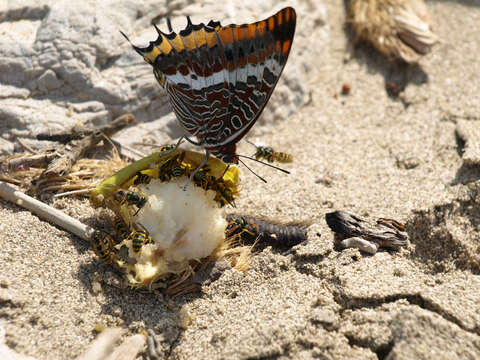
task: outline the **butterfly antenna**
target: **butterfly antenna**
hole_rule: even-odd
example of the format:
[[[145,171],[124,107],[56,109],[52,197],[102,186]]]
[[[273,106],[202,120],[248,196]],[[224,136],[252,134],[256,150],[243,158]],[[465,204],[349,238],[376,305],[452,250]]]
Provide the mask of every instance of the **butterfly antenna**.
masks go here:
[[[238,161],[242,164],[252,173],[256,176],[262,181],[266,183],[268,182],[262,177],[256,173],[250,168],[242,161],[239,158]],[[237,156],[239,156],[238,154]]]
[[[253,161],[255,161],[267,166],[271,167],[275,169],[283,172],[287,174],[290,174],[290,172],[286,170],[281,168],[264,162],[254,158],[243,155],[239,155],[237,154],[238,157],[241,157],[249,159]],[[245,163],[243,162],[242,162],[243,164]]]
[[[257,148],[259,147],[252,142],[246,139],[245,140],[245,141]]]

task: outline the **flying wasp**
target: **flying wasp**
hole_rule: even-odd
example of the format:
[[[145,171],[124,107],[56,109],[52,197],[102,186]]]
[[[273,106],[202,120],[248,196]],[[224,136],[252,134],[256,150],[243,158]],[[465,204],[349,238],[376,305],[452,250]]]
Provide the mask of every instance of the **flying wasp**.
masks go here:
[[[134,205],[138,208],[134,215],[135,216],[146,203],[148,199],[146,198],[148,197],[143,196],[136,192],[130,191],[118,190],[114,195],[115,200],[119,202],[121,206],[122,205],[126,203],[129,205]]]
[[[288,163],[293,162],[293,156],[289,154],[282,152],[278,152],[274,151],[274,149],[270,147],[258,146],[251,142],[247,140],[246,140],[248,143],[256,147],[257,149],[256,153],[253,156],[258,160],[263,158],[264,159],[271,163],[275,161],[279,162],[280,163]]]
[[[90,239],[93,249],[95,253],[103,262],[107,264],[112,263],[115,258],[114,250],[115,242],[113,238],[110,235],[103,231],[95,230]]]
[[[138,252],[144,245],[149,244],[153,242],[152,237],[145,231],[135,231],[130,234],[129,238],[131,238],[132,242],[132,248],[134,252]]]

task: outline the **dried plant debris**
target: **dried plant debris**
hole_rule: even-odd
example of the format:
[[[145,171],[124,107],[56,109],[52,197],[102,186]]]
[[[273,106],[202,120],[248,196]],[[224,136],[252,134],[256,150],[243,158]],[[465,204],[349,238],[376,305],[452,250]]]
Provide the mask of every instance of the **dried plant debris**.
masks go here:
[[[390,248],[396,250],[407,245],[409,237],[403,224],[393,219],[379,218],[374,225],[354,215],[341,211],[336,211],[331,213],[327,213],[325,217],[327,223],[331,230],[336,233],[336,240],[340,241],[340,245],[345,248],[354,247],[373,255],[380,247]]]
[[[5,164],[12,169],[9,171],[0,172],[0,181],[17,185],[25,192],[38,196],[42,196],[48,193],[54,193],[56,197],[74,194],[88,196],[90,191],[109,175],[128,165],[127,161],[120,157],[120,156],[114,147],[110,158],[106,159],[91,159],[87,158],[79,159],[72,167],[69,173],[65,175],[46,177],[41,176],[49,162],[48,159],[52,159],[58,155],[49,156],[49,154],[33,155],[28,154],[11,156],[5,160]]]
[[[356,41],[366,41],[370,43],[379,51],[390,59],[401,59],[408,63],[417,63],[423,55],[427,54],[439,40],[433,31],[427,8],[423,0],[351,0],[349,6],[348,21],[355,34]]]
[[[126,114],[114,120],[110,123],[98,129],[79,128],[75,127],[70,131],[57,134],[40,134],[38,139],[57,140],[68,145],[59,145],[57,149],[50,149],[37,153],[25,153],[12,155],[0,158],[0,181],[19,185],[26,193],[42,196],[48,193],[55,193],[59,196],[77,194],[87,194],[106,177],[129,164],[121,158],[116,149],[112,147],[112,155],[110,159],[93,159],[83,158],[87,152],[100,142],[133,122],[135,118],[130,114]]]
[[[227,234],[227,238],[235,239],[241,243],[246,244],[257,244],[282,248],[289,248],[307,240],[307,234],[306,229],[310,224],[302,222],[283,224],[269,220],[257,217],[247,216],[236,214],[229,214],[227,218],[228,225],[226,230]]]

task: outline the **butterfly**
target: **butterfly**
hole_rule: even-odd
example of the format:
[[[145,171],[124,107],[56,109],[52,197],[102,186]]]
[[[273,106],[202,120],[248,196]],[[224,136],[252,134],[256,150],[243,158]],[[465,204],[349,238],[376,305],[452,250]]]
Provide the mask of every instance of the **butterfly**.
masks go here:
[[[220,22],[210,21],[207,25],[201,24],[195,25],[187,16],[187,26],[177,34],[172,29],[169,18],[167,22],[170,33],[164,33],[154,24],[159,36],[145,48],[132,45],[136,52],[142,56],[146,62],[152,65],[154,74],[158,82],[166,91],[174,111],[182,127],[191,135],[196,137],[198,142],[186,137],[189,142],[202,147],[206,150],[206,162],[210,153],[227,163],[237,164],[236,144],[248,132],[258,119],[269,99],[285,66],[292,45],[296,23],[296,14],[294,8],[286,7],[267,19],[250,24],[221,26]],[[121,34],[130,42],[127,35]]]

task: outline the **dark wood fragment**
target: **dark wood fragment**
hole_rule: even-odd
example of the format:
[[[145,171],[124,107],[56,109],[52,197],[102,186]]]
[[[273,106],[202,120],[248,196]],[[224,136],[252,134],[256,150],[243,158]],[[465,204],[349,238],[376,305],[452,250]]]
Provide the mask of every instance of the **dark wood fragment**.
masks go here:
[[[408,241],[408,236],[404,224],[392,219],[380,218],[373,224],[354,215],[341,211],[336,211],[325,215],[326,221],[331,230],[339,235],[339,239],[343,239],[357,237],[376,243],[380,247],[387,247],[397,250],[401,247],[406,246]]]

